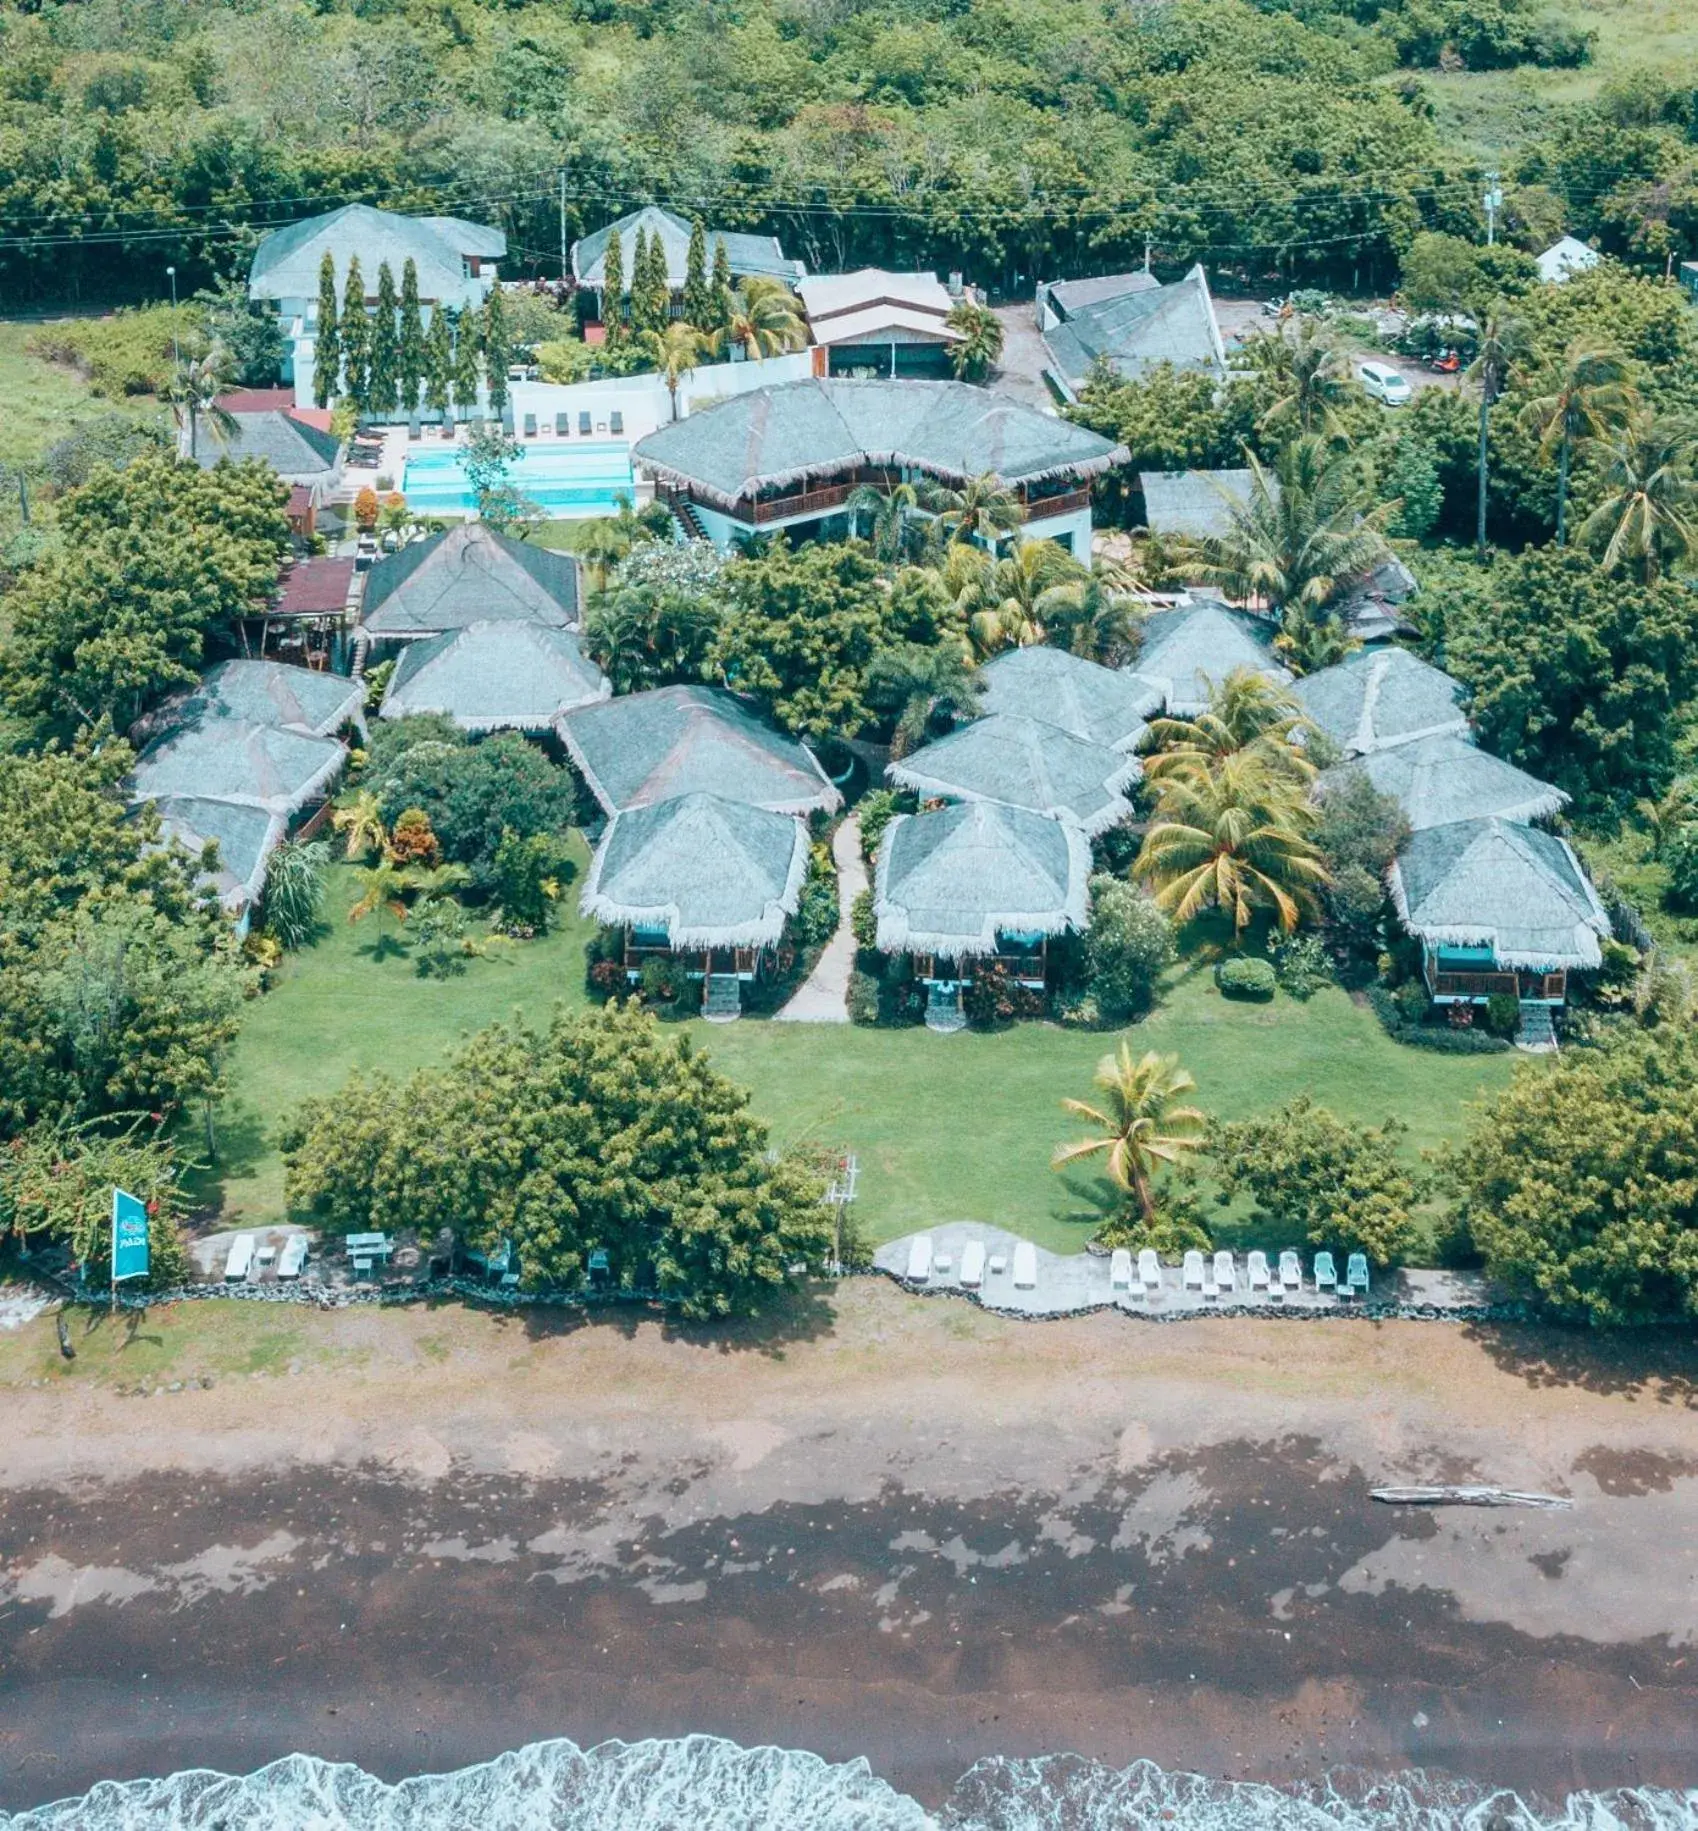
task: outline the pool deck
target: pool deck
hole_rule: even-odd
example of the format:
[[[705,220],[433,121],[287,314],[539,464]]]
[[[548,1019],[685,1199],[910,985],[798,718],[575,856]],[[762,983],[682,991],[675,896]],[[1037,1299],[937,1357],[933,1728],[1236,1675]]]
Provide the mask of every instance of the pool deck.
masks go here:
[[[1088,1253],[1060,1255],[1035,1246],[1036,1282],[1029,1290],[1014,1287],[1013,1256],[1022,1236],[998,1228],[974,1223],[949,1223],[882,1244],[874,1253],[874,1266],[910,1291],[966,1297],[996,1311],[1033,1318],[1062,1317],[1110,1307],[1131,1316],[1171,1318],[1212,1314],[1307,1314],[1317,1317],[1342,1313],[1427,1312],[1465,1316],[1502,1303],[1502,1296],[1479,1274],[1422,1269],[1383,1275],[1366,1301],[1317,1292],[1307,1277],[1312,1255],[1304,1254],[1306,1277],[1302,1290],[1288,1295],[1249,1292],[1243,1254],[1234,1254],[1237,1274],[1234,1292],[1212,1296],[1183,1288],[1180,1266],[1163,1265],[1161,1289],[1148,1295],[1110,1289],[1110,1257]],[[984,1245],[988,1262],[980,1288],[970,1291],[959,1277],[963,1247],[975,1240]],[[913,1242],[924,1236],[932,1241],[933,1269],[926,1281],[912,1281],[906,1276]],[[989,1262],[1001,1258],[1004,1269],[993,1273]]]

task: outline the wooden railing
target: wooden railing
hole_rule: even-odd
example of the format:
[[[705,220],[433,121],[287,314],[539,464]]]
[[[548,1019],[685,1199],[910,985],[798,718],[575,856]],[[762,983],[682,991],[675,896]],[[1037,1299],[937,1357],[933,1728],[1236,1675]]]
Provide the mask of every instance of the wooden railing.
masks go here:
[[[1021,493],[1028,520],[1043,520],[1075,513],[1090,506],[1091,492],[1088,486],[1052,495]]]
[[[759,524],[797,516],[818,515],[843,507],[859,485],[852,483],[839,483],[792,495],[754,500],[743,499],[732,512],[733,518],[739,521]]]
[[[1500,994],[1517,998],[1561,1000],[1566,994],[1566,976],[1564,972],[1519,974],[1511,971],[1467,972],[1438,972],[1428,975],[1429,988],[1434,998],[1485,998]]]

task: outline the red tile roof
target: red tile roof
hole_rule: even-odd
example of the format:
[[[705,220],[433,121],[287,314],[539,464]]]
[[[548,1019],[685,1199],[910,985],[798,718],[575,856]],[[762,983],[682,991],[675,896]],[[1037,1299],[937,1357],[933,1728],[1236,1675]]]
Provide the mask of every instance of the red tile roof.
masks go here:
[[[347,600],[355,569],[353,558],[318,557],[301,560],[284,573],[281,582],[281,595],[273,614],[283,616],[330,615],[341,611]]]
[[[278,387],[269,389],[253,388],[233,390],[219,396],[218,405],[231,414],[275,411],[290,411],[294,409],[295,397],[293,387]]]

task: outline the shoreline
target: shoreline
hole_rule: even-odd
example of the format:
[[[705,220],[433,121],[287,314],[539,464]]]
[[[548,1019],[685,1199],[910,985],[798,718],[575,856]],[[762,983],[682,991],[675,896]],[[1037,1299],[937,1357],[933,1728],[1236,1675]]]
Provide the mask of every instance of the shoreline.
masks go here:
[[[931,1805],[981,1756],[1076,1752],[1120,1768],[1138,1757],[1216,1778],[1298,1781],[1340,1764],[1451,1772],[1544,1795],[1634,1782],[1692,1785],[1698,1637],[1698,1354],[1669,1350],[1649,1369],[1618,1348],[1567,1360],[1533,1335],[1384,1323],[1305,1336],[1234,1320],[1127,1332],[1102,1315],[1035,1331],[964,1305],[913,1305],[881,1280],[858,1280],[764,1345],[639,1320],[355,1310],[299,1315],[271,1370],[218,1371],[215,1384],[141,1400],[96,1382],[93,1347],[53,1390],[16,1390],[0,1466],[0,1809],[72,1795],[96,1780],[206,1766],[243,1773],[289,1751],[353,1761],[386,1779],[456,1768],[529,1742],[710,1734],[852,1759]],[[1567,1514],[1480,1514],[1380,1507],[1367,1488],[1393,1480],[1481,1479],[1572,1494]],[[193,1304],[148,1324],[185,1374],[215,1312]],[[0,1340],[0,1379],[51,1349],[50,1319]]]

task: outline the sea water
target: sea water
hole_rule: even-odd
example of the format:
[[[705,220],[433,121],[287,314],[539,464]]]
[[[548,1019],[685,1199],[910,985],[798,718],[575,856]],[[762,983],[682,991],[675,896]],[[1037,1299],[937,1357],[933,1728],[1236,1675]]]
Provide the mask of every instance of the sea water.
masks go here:
[[[192,1770],[165,1779],[102,1783],[83,1797],[0,1818],[0,1831],[460,1831],[856,1831],[1177,1831],[1624,1831],[1698,1831],[1698,1792],[1635,1788],[1572,1795],[1559,1807],[1414,1771],[1387,1778],[1342,1769],[1313,1784],[1287,1788],[1169,1773],[1145,1760],[1119,1771],[1077,1756],[981,1760],[962,1777],[936,1813],[878,1779],[863,1760],[834,1764],[808,1752],[742,1746],[700,1735],[677,1740],[604,1743],[586,1750],[565,1739],[539,1743],[457,1772],[384,1783],[354,1766],[296,1754],[242,1778]]]

